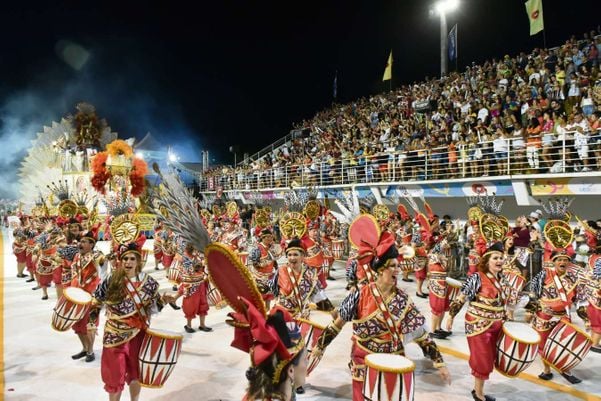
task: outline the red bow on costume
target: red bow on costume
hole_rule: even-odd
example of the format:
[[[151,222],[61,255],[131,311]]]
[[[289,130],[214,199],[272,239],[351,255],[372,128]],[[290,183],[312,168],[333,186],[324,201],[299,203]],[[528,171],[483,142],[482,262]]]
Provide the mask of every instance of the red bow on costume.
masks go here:
[[[241,297],[241,299],[246,306],[246,312],[244,315],[240,313],[232,313],[228,314],[235,320],[235,330],[234,339],[231,345],[234,347],[251,354],[252,362],[253,366],[257,366],[267,359],[276,352],[280,359],[289,359],[291,356],[283,342],[281,340],[275,328],[267,324],[265,316],[249,301]],[[249,327],[242,327],[247,325]]]
[[[381,235],[377,244],[373,245],[367,242],[362,240],[358,250],[358,255],[357,260],[362,264],[366,264],[370,262],[375,258],[379,258],[383,256],[395,243],[395,238],[390,232],[386,231]]]

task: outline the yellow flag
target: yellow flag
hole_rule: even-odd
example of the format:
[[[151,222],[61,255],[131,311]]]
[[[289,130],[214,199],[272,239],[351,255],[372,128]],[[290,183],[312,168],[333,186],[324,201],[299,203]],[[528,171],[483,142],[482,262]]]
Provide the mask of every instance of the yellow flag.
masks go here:
[[[528,0],[525,4],[526,9],[528,16],[530,24],[530,36],[534,35],[544,29],[543,13],[542,0]]]
[[[392,50],[391,50],[385,69],[382,81],[391,80],[392,74],[392,65],[393,61],[392,54]]]

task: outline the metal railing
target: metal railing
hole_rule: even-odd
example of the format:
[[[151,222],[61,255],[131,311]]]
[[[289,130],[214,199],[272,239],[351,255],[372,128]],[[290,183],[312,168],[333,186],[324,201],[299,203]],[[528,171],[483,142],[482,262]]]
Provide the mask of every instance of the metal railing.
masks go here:
[[[358,154],[351,158],[343,159],[334,159],[330,162],[318,161],[302,164],[290,164],[263,169],[240,168],[230,173],[204,177],[201,183],[201,191],[230,190],[249,190],[313,186],[348,185],[363,183],[373,183],[457,179],[477,177],[600,171],[601,157],[601,130],[587,133],[585,140],[575,131],[571,131],[557,137],[546,133],[538,137],[518,138],[505,138],[503,146],[495,146],[493,141],[457,145],[454,150],[442,147],[415,150],[384,152],[372,155]]]

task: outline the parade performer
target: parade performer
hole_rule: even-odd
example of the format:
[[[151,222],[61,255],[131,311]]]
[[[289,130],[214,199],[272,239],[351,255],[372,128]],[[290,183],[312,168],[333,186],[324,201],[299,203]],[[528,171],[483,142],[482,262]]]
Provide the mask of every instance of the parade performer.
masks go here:
[[[589,260],[589,268],[586,280],[588,304],[587,309],[587,314],[591,324],[591,335],[593,345],[590,350],[597,353],[601,353],[601,271],[601,256],[597,254],[592,256]]]
[[[53,282],[55,286],[57,294],[57,299],[59,299],[63,292],[63,288],[69,285],[71,280],[71,265],[79,249],[78,241],[79,242],[82,229],[80,222],[74,218],[70,218],[67,222],[61,222],[59,226],[64,225],[64,234],[58,237],[56,241],[58,246],[57,253],[58,256],[62,261],[54,271],[53,276]],[[57,219],[57,223],[62,220],[60,215]]]
[[[432,236],[432,242],[434,245],[428,255],[428,277],[429,303],[431,310],[432,317],[431,321],[432,337],[439,339],[447,338],[451,333],[442,329],[441,325],[445,314],[449,308],[449,298],[448,285],[446,281],[447,277],[447,258],[444,253],[448,245],[445,240],[438,232],[434,232]]]
[[[532,323],[533,328],[541,335],[541,341],[538,353],[542,353],[551,330],[563,319],[571,320],[569,312],[571,306],[584,298],[584,294],[579,294],[577,290],[579,279],[576,271],[568,268],[572,257],[565,250],[557,247],[551,257],[552,266],[546,266],[533,279],[532,289],[533,294],[538,301],[538,307]],[[544,370],[538,377],[545,380],[551,380],[553,376],[550,365],[543,359]],[[579,384],[582,380],[573,375],[568,371],[564,371],[560,374],[572,384]]]
[[[507,291],[507,316],[508,320],[514,320],[514,312],[520,300],[520,294],[526,282],[518,263],[517,260],[518,255],[515,254],[514,247],[514,237],[509,232],[503,240],[504,250],[504,262],[502,271],[508,282]]]
[[[273,233],[268,228],[260,229],[260,232],[258,236],[260,240],[256,247],[251,250],[249,257],[249,259],[253,267],[253,276],[261,293],[265,295],[269,293],[269,282],[272,278],[275,270],[278,267],[275,255],[272,250],[274,241]]]
[[[354,246],[358,246],[358,261],[362,269],[367,270],[368,283],[356,291],[350,292],[340,305],[339,317],[324,330],[310,356],[310,364],[313,359],[320,358],[326,348],[339,333],[346,322],[353,321],[353,331],[351,357],[351,373],[353,381],[353,401],[364,400],[362,392],[366,369],[365,358],[369,353],[384,353],[404,355],[404,344],[413,341],[421,348],[424,355],[431,359],[444,382],[450,383],[450,376],[436,343],[430,338],[425,323],[425,319],[407,294],[395,285],[399,271],[394,236],[387,232],[379,236],[380,229],[372,216],[364,215],[355,221],[349,230],[349,237]]]
[[[29,277],[24,272],[26,265],[27,260],[26,251],[26,242],[27,238],[22,228],[18,228],[13,231],[13,238],[12,249],[17,261],[17,277],[20,278]]]
[[[39,286],[42,290],[43,293],[42,300],[48,300],[48,294],[47,290],[52,284],[54,272],[62,262],[62,259],[57,254],[57,250],[58,248],[54,242],[57,234],[55,230],[50,228],[50,232],[43,232],[36,237],[36,249],[34,252],[35,255],[33,259],[36,269],[36,276]]]
[[[308,318],[311,304],[315,304],[317,309],[329,311],[334,309],[332,304],[326,296],[317,277],[315,270],[307,266],[304,261],[306,251],[303,242],[298,239],[293,239],[288,244],[286,250],[287,263],[276,270],[275,274],[270,282],[270,288],[275,298],[275,303],[285,309],[295,318]]]
[[[156,222],[154,229],[154,233],[153,252],[154,256],[155,270],[159,270],[159,263],[161,263],[163,258],[162,238],[163,228],[161,222]]]
[[[100,251],[94,250],[97,236],[95,232],[89,231],[82,234],[78,245],[79,251],[74,257],[73,261],[70,265],[71,277],[70,286],[82,289],[91,295],[95,292],[101,280],[99,276],[100,267],[105,263],[105,257]],[[75,323],[72,327],[75,333],[77,334],[82,345],[82,351],[71,357],[76,360],[85,357],[85,362],[91,362],[95,360],[93,348],[95,337],[95,329],[98,323],[97,319],[94,326],[88,331],[89,315],[89,310],[81,320]]]
[[[285,310],[277,306],[268,312],[257,287],[249,271],[228,248],[218,243],[207,245],[205,251],[208,268],[215,286],[224,296],[230,306],[235,311],[228,315],[227,323],[234,327],[235,333],[231,346],[249,354],[251,365],[246,371],[248,385],[242,401],[291,401],[295,399],[295,389],[298,384],[304,383],[307,370],[307,359],[304,344],[299,327],[291,315]]]
[[[179,264],[182,274],[181,282],[178,288],[178,295],[176,299],[183,295],[182,309],[184,313],[187,323],[184,328],[187,333],[195,333],[192,322],[197,315],[199,319],[199,325],[198,330],[206,332],[214,331],[204,323],[209,310],[209,306],[207,298],[207,275],[205,271],[205,257],[197,251],[192,244],[188,243],[185,247],[184,253]]]
[[[319,223],[316,221],[309,221],[307,224],[307,234],[301,238],[306,252],[304,260],[307,265],[315,270],[318,279],[322,288],[327,288],[326,273],[323,268],[325,262],[326,263],[323,249],[320,243],[319,230]]]
[[[465,317],[465,327],[470,353],[469,363],[475,383],[472,395],[475,401],[495,401],[494,397],[484,394],[484,385],[493,369],[496,352],[496,344],[505,316],[505,300],[506,283],[503,279],[501,273],[503,265],[504,252],[502,244],[497,242],[487,249],[479,263],[478,272],[468,277],[462,288],[459,297],[450,305],[449,312],[450,317],[447,323],[447,330],[451,331],[454,318],[467,300],[469,304]]]
[[[223,230],[219,239],[219,242],[223,243],[233,251],[240,251],[244,249],[245,241],[242,231],[239,226],[240,221],[236,202],[231,201],[226,204],[226,214],[223,216],[221,221]]]
[[[418,225],[414,230],[411,246],[415,249],[416,261],[414,266],[415,270],[415,275],[417,287],[416,292],[416,296],[423,298],[428,298],[428,294],[424,294],[422,288],[423,284],[427,277],[428,257],[428,251],[431,244],[431,232],[432,228],[428,219],[421,213],[417,213],[415,219]]]
[[[132,400],[138,400],[140,392],[138,357],[140,347],[146,330],[149,326],[151,313],[161,310],[164,303],[173,300],[168,296],[161,297],[157,281],[150,276],[142,272],[142,258],[141,251],[145,238],[139,235],[132,215],[123,215],[116,218],[111,224],[111,233],[114,241],[117,241],[115,252],[117,259],[117,264],[111,275],[100,284],[94,293],[93,303],[94,307],[90,314],[90,322],[96,325],[99,309],[102,305],[106,305],[106,323],[104,328],[103,347],[101,362],[101,373],[105,391],[109,394],[109,400],[119,400],[125,384],[127,382]],[[135,235],[130,234],[129,228],[134,228]],[[120,224],[125,227],[119,229]]]

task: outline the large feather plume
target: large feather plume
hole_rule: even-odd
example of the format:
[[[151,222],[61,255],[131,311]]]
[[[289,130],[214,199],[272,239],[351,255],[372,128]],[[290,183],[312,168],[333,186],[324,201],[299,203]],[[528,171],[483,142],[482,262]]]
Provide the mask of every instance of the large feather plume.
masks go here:
[[[184,242],[192,244],[198,250],[203,252],[206,246],[211,242],[208,232],[204,226],[196,204],[196,200],[188,189],[183,184],[177,175],[173,173],[163,175],[160,171],[157,164],[153,163],[153,170],[161,177],[164,190],[161,197],[158,198],[158,205],[155,209],[155,212],[159,217],[165,227],[181,237]],[[165,218],[161,212],[161,206],[167,211],[169,217]]]
[[[343,224],[351,224],[355,217],[357,217],[360,213],[360,209],[357,197],[353,196],[352,192],[345,192],[342,199],[336,199],[334,202],[338,207],[341,213],[330,210],[330,211],[339,222]]]

